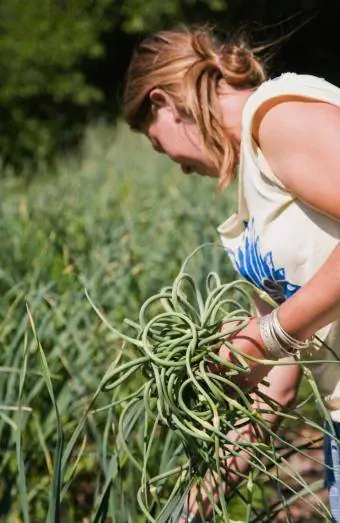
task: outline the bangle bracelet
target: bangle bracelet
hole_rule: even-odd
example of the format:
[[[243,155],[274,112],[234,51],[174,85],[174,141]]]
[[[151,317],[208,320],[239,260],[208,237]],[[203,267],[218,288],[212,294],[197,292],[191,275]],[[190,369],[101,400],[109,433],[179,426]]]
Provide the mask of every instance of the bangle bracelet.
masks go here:
[[[260,333],[265,347],[268,351],[271,359],[277,360],[285,356],[282,353],[282,348],[280,344],[277,340],[272,331],[272,325],[271,316],[270,314],[262,316],[259,323]]]
[[[274,360],[278,360],[285,357],[286,355],[281,344],[278,340],[273,331],[273,325],[271,317],[271,314],[267,314],[260,319],[260,331],[261,337],[265,346],[269,353],[270,358]]]
[[[315,336],[312,336],[306,340],[302,341],[297,339],[293,337],[283,329],[279,321],[278,316],[278,309],[274,309],[271,314],[273,323],[274,330],[282,340],[284,344],[289,346],[293,351],[299,351],[308,348],[313,341]]]
[[[305,341],[301,341],[293,337],[284,330],[281,325],[278,318],[278,309],[274,309],[271,313],[260,318],[260,332],[263,342],[273,360],[276,360],[288,356],[292,356],[299,357],[300,351],[308,348],[313,341],[314,337],[309,338]]]

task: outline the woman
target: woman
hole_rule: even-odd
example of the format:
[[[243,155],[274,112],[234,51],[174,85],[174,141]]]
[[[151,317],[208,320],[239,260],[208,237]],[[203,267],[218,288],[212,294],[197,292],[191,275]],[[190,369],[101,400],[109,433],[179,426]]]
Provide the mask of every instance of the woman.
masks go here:
[[[303,360],[328,360],[325,364],[310,365],[332,421],[329,430],[340,438],[340,244],[340,147],[340,90],[322,79],[289,73],[268,81],[262,64],[244,43],[220,43],[207,29],[163,31],[142,41],[136,49],[129,68],[124,96],[124,116],[131,128],[145,134],[156,150],[167,155],[181,166],[183,173],[216,177],[220,189],[225,188],[237,172],[239,188],[239,210],[218,228],[222,242],[240,274],[268,293],[279,306],[272,313],[257,299],[259,315],[253,318],[232,340],[234,346],[246,355],[257,358],[277,359],[301,356]],[[340,522],[340,467],[339,446],[335,438],[325,437],[326,474],[333,521]],[[299,371],[295,366],[274,367],[267,376],[271,388],[265,392],[284,406],[294,399],[299,380]],[[251,362],[252,372],[245,384],[256,385],[268,372],[268,367]],[[181,521],[199,521],[193,495]],[[226,490],[234,480],[232,467],[247,468],[241,456],[239,463],[227,463]],[[232,361],[232,353],[223,345],[219,356]],[[253,437],[245,429],[242,438]],[[205,508],[209,518],[209,504],[206,499]],[[268,421],[274,425],[277,420],[273,418]]]

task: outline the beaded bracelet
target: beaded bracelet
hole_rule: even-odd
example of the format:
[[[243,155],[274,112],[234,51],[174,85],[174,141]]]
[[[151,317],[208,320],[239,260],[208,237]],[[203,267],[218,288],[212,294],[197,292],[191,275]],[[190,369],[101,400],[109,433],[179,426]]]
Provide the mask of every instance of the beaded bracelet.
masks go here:
[[[274,309],[271,313],[260,318],[260,333],[265,346],[274,360],[276,360],[288,356],[295,356],[299,357],[300,351],[309,347],[314,338],[313,336],[304,341],[301,341],[294,338],[283,329],[278,318],[278,310]]]

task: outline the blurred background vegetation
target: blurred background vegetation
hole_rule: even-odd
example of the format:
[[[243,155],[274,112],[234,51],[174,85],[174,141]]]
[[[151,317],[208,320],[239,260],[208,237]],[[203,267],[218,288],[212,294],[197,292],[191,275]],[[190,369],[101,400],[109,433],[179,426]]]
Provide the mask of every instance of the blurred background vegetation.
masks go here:
[[[0,157],[3,165],[11,166],[22,175],[30,176],[52,159],[55,153],[79,144],[85,127],[91,122],[100,120],[115,122],[120,110],[120,93],[125,71],[133,46],[138,39],[151,31],[181,23],[214,23],[222,33],[242,27],[250,33],[255,43],[268,43],[283,38],[282,42],[272,48],[271,70],[273,74],[283,71],[307,72],[325,77],[340,85],[340,71],[338,65],[340,42],[338,27],[340,5],[337,0],[286,0],[282,2],[269,0],[170,0],[163,2],[156,0],[36,0],[30,3],[19,0],[1,0],[0,10]]]
[[[340,2],[329,0],[166,0],[33,0],[2,0],[0,4],[0,189],[2,201],[0,212],[0,453],[0,518],[7,523],[51,521],[79,522],[106,521],[95,517],[101,506],[113,523],[145,523],[135,498],[140,479],[116,444],[116,414],[110,410],[89,414],[70,453],[65,451],[104,373],[121,348],[121,342],[98,320],[85,298],[84,287],[113,324],[122,328],[124,317],[135,318],[143,301],[162,286],[171,284],[184,258],[199,244],[217,240],[216,226],[235,209],[234,190],[217,197],[213,181],[182,177],[166,157],[155,154],[143,138],[129,133],[119,120],[120,96],[125,71],[134,43],[148,32],[180,23],[214,22],[222,33],[241,27],[248,28],[255,43],[266,43],[283,38],[272,50],[271,69],[273,75],[285,70],[321,75],[340,85],[340,71],[338,66]],[[217,270],[226,281],[236,277],[220,248],[202,253],[197,264],[197,272]],[[155,454],[155,469],[170,460],[172,448],[161,443]],[[46,362],[32,333],[26,310],[28,302]],[[318,521],[300,508],[293,521]],[[102,394],[96,403],[98,408],[114,401],[109,393]],[[140,448],[143,434],[138,434],[132,444]],[[307,405],[309,415],[316,416],[312,400]],[[52,384],[54,406],[50,395],[49,378]],[[308,469],[322,476],[313,464]]]

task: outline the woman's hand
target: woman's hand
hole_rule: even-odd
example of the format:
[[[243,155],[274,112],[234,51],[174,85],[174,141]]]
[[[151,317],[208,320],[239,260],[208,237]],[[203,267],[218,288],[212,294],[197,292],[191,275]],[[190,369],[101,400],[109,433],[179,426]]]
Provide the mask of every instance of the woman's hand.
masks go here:
[[[204,521],[208,522],[212,515],[211,499],[214,498],[219,503],[219,495],[217,489],[218,482],[222,482],[222,488],[226,495],[237,487],[243,476],[248,473],[251,460],[246,448],[240,444],[252,441],[258,441],[259,433],[265,442],[269,442],[270,438],[270,431],[275,431],[283,418],[279,415],[280,411],[295,401],[301,376],[301,367],[290,364],[293,362],[292,358],[286,358],[287,366],[275,366],[269,373],[266,385],[260,384],[257,391],[263,393],[260,397],[255,391],[251,396],[253,400],[253,408],[257,410],[264,424],[257,425],[255,429],[253,423],[244,424],[244,420],[240,421],[240,426],[228,432],[228,439],[231,443],[234,452],[229,455],[226,464],[226,472],[212,481],[211,473],[206,474],[204,486],[199,488],[206,517]],[[201,521],[199,517],[199,506],[197,501],[198,487],[193,485],[188,496],[184,513],[188,512],[196,516],[196,521]],[[178,523],[188,523],[188,517],[181,517]],[[228,331],[232,328],[230,324],[225,326]],[[274,409],[272,402],[277,406]]]
[[[259,322],[259,318],[252,318],[246,327],[227,336],[228,341],[241,353],[251,369],[250,373],[241,375],[234,378],[235,383],[251,388],[257,385],[262,379],[271,370],[272,366],[254,362],[247,358],[248,355],[253,358],[262,359],[271,359],[270,355],[264,344],[260,334]],[[218,354],[220,358],[239,365],[238,361],[232,351],[224,343],[220,348]],[[227,332],[235,329],[235,324],[223,324],[222,331]]]

